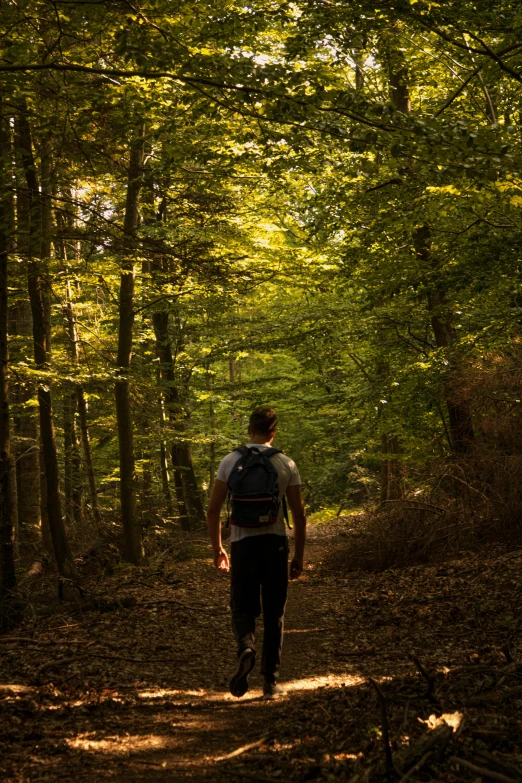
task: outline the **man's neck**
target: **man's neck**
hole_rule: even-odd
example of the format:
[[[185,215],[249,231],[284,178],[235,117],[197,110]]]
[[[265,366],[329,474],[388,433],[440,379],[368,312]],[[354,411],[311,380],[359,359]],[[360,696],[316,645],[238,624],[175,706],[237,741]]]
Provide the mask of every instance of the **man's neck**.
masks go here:
[[[273,439],[267,440],[266,436],[260,435],[255,435],[250,437],[250,443],[258,445],[265,445],[269,446],[273,443]]]

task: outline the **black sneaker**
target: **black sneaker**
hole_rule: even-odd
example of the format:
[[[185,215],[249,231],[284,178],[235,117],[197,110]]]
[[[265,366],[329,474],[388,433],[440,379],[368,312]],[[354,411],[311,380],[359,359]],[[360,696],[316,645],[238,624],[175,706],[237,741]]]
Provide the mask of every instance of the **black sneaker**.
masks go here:
[[[276,700],[287,695],[287,690],[282,686],[278,684],[265,681],[263,687],[263,700]]]
[[[232,695],[239,698],[245,694],[248,690],[248,677],[255,664],[255,651],[250,648],[247,648],[241,652],[238,661],[238,665],[236,671],[231,679],[229,688]]]

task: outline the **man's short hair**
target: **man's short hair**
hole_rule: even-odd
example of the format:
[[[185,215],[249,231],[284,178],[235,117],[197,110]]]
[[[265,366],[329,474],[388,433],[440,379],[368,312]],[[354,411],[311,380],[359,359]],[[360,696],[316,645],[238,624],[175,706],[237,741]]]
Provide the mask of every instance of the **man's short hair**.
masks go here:
[[[259,406],[251,413],[249,421],[249,428],[252,433],[268,436],[274,431],[278,423],[277,415],[274,409],[268,406]]]

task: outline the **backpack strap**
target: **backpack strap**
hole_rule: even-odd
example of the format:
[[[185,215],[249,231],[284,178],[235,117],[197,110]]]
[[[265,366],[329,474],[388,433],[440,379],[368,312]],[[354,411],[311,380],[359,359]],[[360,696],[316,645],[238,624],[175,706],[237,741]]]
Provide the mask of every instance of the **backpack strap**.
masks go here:
[[[276,454],[283,453],[281,450],[273,447],[269,447],[271,448],[264,449],[261,453],[266,457],[270,459],[270,458]]]
[[[225,528],[230,528],[230,506],[231,492],[229,488],[227,495],[226,507],[227,517]],[[236,448],[232,453],[238,452],[241,456],[240,458],[244,456],[248,453],[249,449],[244,445],[243,445]],[[237,461],[234,465],[235,468]]]
[[[289,529],[292,529],[292,525],[290,524],[287,504],[286,500],[286,496],[287,495],[283,494],[282,499],[282,505],[284,518]],[[264,456],[270,458],[277,454],[281,454],[284,452],[279,449],[271,447],[263,451]]]

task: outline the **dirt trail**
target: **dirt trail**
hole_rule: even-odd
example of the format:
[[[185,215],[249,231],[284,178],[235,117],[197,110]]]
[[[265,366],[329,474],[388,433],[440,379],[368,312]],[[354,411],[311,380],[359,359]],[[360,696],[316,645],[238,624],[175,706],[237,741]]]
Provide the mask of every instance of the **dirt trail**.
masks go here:
[[[516,612],[522,553],[492,553],[487,562],[474,556],[454,563],[378,574],[346,574],[338,567],[350,533],[349,521],[316,527],[308,541],[306,574],[290,586],[281,678],[288,686],[288,696],[277,702],[262,702],[260,674],[254,672],[248,694],[238,701],[228,693],[228,682],[235,660],[228,608],[229,578],[212,569],[205,542],[186,544],[164,568],[130,569],[98,586],[105,596],[134,598],[137,605],[105,613],[69,610],[37,622],[31,643],[28,626],[20,631],[23,643],[0,638],[0,734],[5,752],[0,759],[0,777],[10,781],[135,781],[146,782],[252,780],[275,782],[289,780],[348,781],[360,763],[381,763],[380,710],[367,678],[375,676],[387,693],[394,753],[409,744],[411,735],[427,731],[419,721],[463,706],[482,682],[480,673],[457,687],[451,685],[438,705],[426,693],[426,683],[407,656],[415,651],[429,671],[442,672],[445,667],[488,663],[474,671],[502,667],[501,645],[511,638],[511,655],[516,656]],[[496,715],[477,713],[468,705],[470,736],[463,734],[459,741],[474,742],[473,726],[495,733],[504,751],[513,752],[513,736],[520,733],[518,680],[508,681],[511,699],[509,710],[498,695]],[[505,598],[511,589],[513,607]]]

